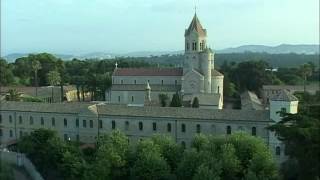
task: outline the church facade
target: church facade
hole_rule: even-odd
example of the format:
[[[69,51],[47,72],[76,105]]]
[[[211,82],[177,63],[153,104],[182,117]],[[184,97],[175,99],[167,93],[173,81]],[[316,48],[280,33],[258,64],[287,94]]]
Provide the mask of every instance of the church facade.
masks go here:
[[[214,69],[214,52],[207,45],[207,31],[202,26],[196,14],[195,14],[189,26],[185,31],[185,51],[183,64],[183,68],[120,68],[116,67],[113,73],[112,80],[112,88],[106,92],[107,99],[110,103],[119,104],[129,104],[137,106],[143,106],[147,104],[155,105],[159,105],[159,94],[165,94],[171,99],[174,93],[181,95],[184,106],[190,106],[195,98],[198,98],[200,108],[207,109],[222,109],[223,105],[223,74]]]

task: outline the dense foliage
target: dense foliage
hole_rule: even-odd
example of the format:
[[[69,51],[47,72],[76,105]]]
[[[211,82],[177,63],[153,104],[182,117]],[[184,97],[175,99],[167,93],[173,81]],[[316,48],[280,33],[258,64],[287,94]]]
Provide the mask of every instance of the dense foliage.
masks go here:
[[[3,180],[12,180],[16,179],[14,177],[13,167],[0,159],[0,179]]]
[[[186,149],[182,146],[177,144],[172,138],[164,135],[154,135],[153,137],[139,141],[135,144],[129,144],[128,137],[117,130],[111,133],[100,136],[95,148],[80,149],[78,143],[66,142],[58,138],[56,133],[50,130],[39,129],[18,141],[18,149],[26,154],[34,163],[45,178],[55,178],[60,177],[66,179],[137,179],[142,180],[171,179],[199,179],[203,180],[210,179],[276,179],[278,175],[274,160],[263,140],[246,134],[234,134],[226,137],[222,136],[210,136],[200,134],[196,136],[192,142],[191,148]]]
[[[282,174],[284,175],[284,179],[293,179],[291,180],[300,179],[306,179],[315,180],[320,178],[320,161],[319,163],[320,156],[319,152],[320,148],[320,108],[319,104],[315,105],[310,104],[313,100],[311,102],[305,99],[301,105],[299,112],[296,114],[283,114],[283,119],[278,123],[270,127],[271,130],[276,132],[276,135],[283,141],[286,146],[286,152],[289,156],[289,158],[282,166]],[[313,96],[319,99],[319,93]]]
[[[75,85],[77,89],[78,101],[84,100],[84,96],[80,97],[86,92],[90,92],[91,96],[91,100],[105,100],[105,91],[112,85],[111,76],[117,62],[119,67],[137,67],[180,66],[183,59],[183,55],[175,55],[171,56],[167,55],[137,58],[125,57],[121,58],[100,60],[96,59],[90,60],[82,60],[74,59],[70,61],[64,61],[48,53],[42,53],[40,54],[30,54],[29,56],[16,59],[14,63],[8,63],[3,59],[0,60],[1,75],[0,84],[4,86],[11,85],[41,86],[52,85],[57,85],[61,86],[70,84]],[[244,90],[250,90],[258,93],[263,84],[279,84],[300,85],[305,84],[309,81],[317,81],[319,76],[318,56],[314,55],[300,55],[294,54],[280,55],[276,55],[260,53],[245,53],[241,54],[218,54],[215,61],[216,67],[225,75],[224,82],[224,95],[228,97],[239,95]],[[293,66],[277,66],[277,64],[285,63]],[[275,67],[281,67],[276,71],[271,71]],[[162,101],[163,106],[166,101]]]

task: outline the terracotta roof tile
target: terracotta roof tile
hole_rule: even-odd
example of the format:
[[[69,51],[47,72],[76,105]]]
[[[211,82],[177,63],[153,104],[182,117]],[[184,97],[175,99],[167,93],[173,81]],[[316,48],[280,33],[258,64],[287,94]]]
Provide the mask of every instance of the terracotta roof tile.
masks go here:
[[[118,68],[113,72],[113,76],[182,76],[183,74],[183,69],[181,68]]]

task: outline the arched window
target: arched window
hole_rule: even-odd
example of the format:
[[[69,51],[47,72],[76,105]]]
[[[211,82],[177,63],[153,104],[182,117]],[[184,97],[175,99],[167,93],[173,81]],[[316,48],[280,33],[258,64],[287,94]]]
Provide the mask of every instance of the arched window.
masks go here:
[[[164,81],[162,79],[161,82],[162,86],[164,83]]]
[[[201,133],[201,128],[200,124],[197,124],[196,127],[196,131],[197,133]]]
[[[139,122],[139,130],[142,131],[143,129],[143,123],[141,122]]]
[[[157,126],[156,122],[153,122],[153,131],[156,131],[157,130]]]
[[[0,125],[2,122],[2,115],[0,113]]]
[[[189,44],[190,43],[186,42],[186,50],[189,50]]]
[[[79,118],[76,118],[76,122],[75,122],[77,129],[79,126]]]
[[[231,127],[232,126],[227,126],[227,133],[228,135],[231,134],[231,130],[232,132]]]
[[[45,118],[41,117],[41,125],[44,125],[44,119]]]
[[[22,124],[22,118],[23,117],[19,116],[19,124]]]
[[[132,96],[131,99],[132,102],[134,102],[134,96]]]
[[[136,84],[136,82],[138,81],[134,80],[134,84]]]
[[[256,127],[252,127],[252,135],[255,136],[256,136]]]
[[[125,130],[128,131],[129,129],[129,122],[127,121],[125,121]]]
[[[55,118],[53,116],[51,120],[52,122],[52,126],[55,126]]]
[[[29,123],[31,125],[33,125],[33,118],[34,117],[30,116]]]
[[[115,129],[116,127],[116,123],[113,119],[112,121],[112,129]]]
[[[93,120],[90,120],[90,128],[93,128]]]
[[[171,123],[168,123],[167,126],[167,131],[170,132],[171,132]]]
[[[99,120],[99,128],[102,129],[103,128],[103,124],[102,120]]]
[[[0,137],[3,136],[3,131],[4,130],[0,129]]]
[[[13,116],[9,115],[9,123],[12,123],[12,117]]]
[[[181,132],[186,132],[186,125],[185,124],[181,124]]]
[[[64,118],[64,127],[67,127],[67,120],[68,119]]]
[[[181,145],[184,150],[186,147],[186,142],[182,141],[181,140]]]
[[[123,80],[121,80],[121,84],[123,84]]]
[[[181,143],[182,148],[185,149],[186,148],[186,144],[183,140]]]
[[[119,103],[121,99],[119,95],[118,97],[118,101]]]
[[[217,92],[218,93],[220,93],[220,87],[218,85]]]
[[[13,131],[11,129],[9,132],[10,137],[13,137]]]
[[[276,155],[280,156],[281,154],[281,150],[279,146],[277,146],[276,149]]]

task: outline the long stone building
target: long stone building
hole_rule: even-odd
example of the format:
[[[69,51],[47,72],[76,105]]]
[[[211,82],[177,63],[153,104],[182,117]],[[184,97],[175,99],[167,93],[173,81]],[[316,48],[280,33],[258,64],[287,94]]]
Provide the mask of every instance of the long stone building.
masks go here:
[[[276,122],[280,121],[281,117],[276,113],[279,111],[285,111],[289,113],[297,113],[298,100],[295,97],[285,92],[284,92],[277,97],[271,100],[269,110],[235,110],[227,109],[219,110],[188,108],[156,107],[132,107],[125,105],[97,104],[71,103],[56,103],[51,104],[43,103],[15,102],[1,102],[0,115],[0,138],[2,147],[13,143],[18,139],[36,129],[43,128],[52,129],[58,132],[59,136],[65,140],[80,141],[86,143],[94,143],[97,137],[102,133],[109,133],[113,130],[118,129],[125,133],[132,142],[157,134],[165,134],[170,136],[177,142],[184,146],[189,147],[194,135],[200,133],[218,135],[228,135],[240,131],[262,138],[277,155],[280,158],[284,157],[283,145],[275,138],[274,134],[268,131],[266,127]]]
[[[214,53],[207,45],[207,31],[202,26],[196,14],[195,14],[189,26],[185,31],[185,52],[183,66],[182,68],[118,68],[117,65],[113,73],[112,80],[112,88],[106,92],[106,97],[111,103],[139,105],[143,106],[145,103],[145,91],[148,83],[151,92],[148,100],[153,102],[148,103],[155,105],[159,104],[158,98],[159,94],[166,94],[171,99],[173,94],[178,93],[181,95],[185,105],[187,106],[191,104],[193,100],[197,97],[199,101],[200,108],[209,109],[222,109],[223,105],[223,80],[224,76],[221,73],[214,69]]]

